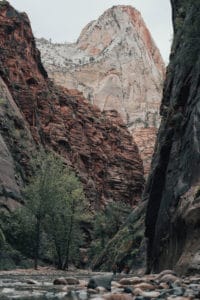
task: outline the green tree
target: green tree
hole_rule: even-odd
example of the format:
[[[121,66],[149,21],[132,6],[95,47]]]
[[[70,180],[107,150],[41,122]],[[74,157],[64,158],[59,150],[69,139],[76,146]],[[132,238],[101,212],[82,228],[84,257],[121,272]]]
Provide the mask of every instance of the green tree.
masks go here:
[[[75,242],[76,231],[78,230],[78,221],[79,211],[82,209],[84,200],[84,193],[80,182],[73,172],[64,165],[61,159],[52,154],[41,153],[38,159],[34,160],[33,166],[35,171],[35,173],[29,185],[26,187],[25,192],[26,203],[24,209],[32,216],[33,232],[34,264],[35,269],[37,269],[41,245],[41,236],[43,231],[45,231],[46,235],[55,251],[57,259],[58,268],[64,269],[68,267],[70,255],[70,251],[76,243]]]
[[[105,247],[109,240],[111,240],[118,231],[120,229],[121,225],[123,225],[127,217],[130,213],[132,209],[130,205],[122,203],[123,202],[119,202],[117,203],[111,203],[106,206],[104,210],[100,212],[95,215],[94,222],[93,241],[91,245],[91,250],[90,252],[92,257],[93,257],[99,254]]]
[[[33,227],[33,220],[34,216],[28,211],[23,208],[21,209],[15,210],[14,212],[10,213],[2,211],[0,213],[0,226],[2,229],[4,237],[6,244],[8,243],[10,245],[27,256],[33,257],[33,249],[32,244],[34,232]]]
[[[79,245],[82,241],[81,237],[80,222],[84,214],[86,206],[85,203],[85,199],[82,187],[80,182],[73,172],[69,169],[65,171],[64,182],[64,195],[57,202],[53,204],[54,209],[49,210],[47,217],[46,230],[48,235],[53,243],[57,259],[58,268],[63,270],[68,269],[70,259],[75,259],[77,255]]]

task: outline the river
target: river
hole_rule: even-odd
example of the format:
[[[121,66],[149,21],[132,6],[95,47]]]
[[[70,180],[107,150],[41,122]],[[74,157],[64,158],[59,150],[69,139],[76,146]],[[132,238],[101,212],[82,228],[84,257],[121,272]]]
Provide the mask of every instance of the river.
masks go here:
[[[67,300],[83,300],[90,299],[95,296],[90,296],[87,292],[86,286],[85,282],[88,282],[89,278],[94,275],[101,274],[105,274],[105,273],[79,272],[49,272],[45,274],[38,274],[34,271],[32,274],[20,273],[15,272],[11,273],[4,272],[0,272],[0,300],[12,300],[16,299],[21,300],[45,300],[49,299],[54,300],[62,299]],[[53,285],[54,279],[61,277],[73,277],[79,279],[80,283],[79,285],[64,286],[62,285]],[[30,281],[35,281],[37,284],[29,284]]]

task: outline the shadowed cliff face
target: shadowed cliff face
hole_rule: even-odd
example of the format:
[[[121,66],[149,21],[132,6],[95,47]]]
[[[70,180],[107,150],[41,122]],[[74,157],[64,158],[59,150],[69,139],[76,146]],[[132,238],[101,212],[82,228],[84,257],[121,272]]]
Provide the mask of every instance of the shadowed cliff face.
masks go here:
[[[110,201],[122,201],[134,204],[140,199],[144,183],[142,162],[139,156],[137,147],[133,142],[132,138],[116,111],[101,113],[98,108],[88,104],[80,92],[56,87],[49,79],[41,63],[39,51],[35,48],[35,43],[27,16],[16,11],[6,2],[0,2],[0,74],[8,88],[30,131],[36,145],[42,145],[48,149],[52,149],[64,157],[67,164],[76,170],[84,184],[85,190],[93,208],[99,207]],[[8,150],[15,146],[6,137],[6,133],[2,131]],[[17,141],[21,140],[20,136]]]
[[[161,113],[162,119],[152,164],[151,172],[148,181],[143,198],[148,200],[148,205],[146,219],[146,235],[148,239],[148,271],[159,271],[165,268],[174,268],[179,272],[183,273],[190,272],[195,272],[200,270],[200,252],[199,247],[200,239],[200,200],[199,196],[200,174],[200,30],[200,0],[180,1],[172,0],[173,20],[175,33],[169,65],[164,90],[164,94],[161,106]]]
[[[0,209],[13,210],[22,202],[21,190],[27,177],[30,173],[29,165],[28,163],[35,150],[35,145],[29,130],[28,126],[20,112],[7,88],[1,77],[0,78]]]

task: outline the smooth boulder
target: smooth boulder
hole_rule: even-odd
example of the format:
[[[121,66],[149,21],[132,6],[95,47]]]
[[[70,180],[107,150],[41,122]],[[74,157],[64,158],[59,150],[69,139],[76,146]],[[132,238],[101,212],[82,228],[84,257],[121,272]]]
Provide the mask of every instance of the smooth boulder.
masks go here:
[[[99,276],[94,276],[90,279],[88,284],[87,287],[89,289],[96,289],[98,287],[102,287],[109,291],[111,291],[111,283],[113,279],[113,275],[103,275]]]
[[[67,280],[66,282],[65,278],[61,277],[60,278],[56,278],[53,282],[54,285],[67,285]]]
[[[66,277],[65,279],[68,285],[75,285],[80,283],[81,282],[77,279],[73,277]]]

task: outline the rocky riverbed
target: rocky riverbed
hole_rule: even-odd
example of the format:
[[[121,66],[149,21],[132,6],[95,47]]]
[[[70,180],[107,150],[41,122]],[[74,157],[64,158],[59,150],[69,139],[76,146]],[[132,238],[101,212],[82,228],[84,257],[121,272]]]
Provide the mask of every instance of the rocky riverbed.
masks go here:
[[[148,300],[152,299],[183,300],[187,300],[200,299],[200,276],[179,277],[172,271],[166,270],[161,273],[142,276],[126,275],[119,274],[113,275],[110,273],[94,273],[85,271],[77,272],[54,272],[56,271],[36,272],[19,271],[13,272],[0,272],[0,300],[12,300],[16,299],[21,300],[45,300],[49,299],[56,300],[60,299],[67,300],[84,300],[88,299],[99,300]]]

